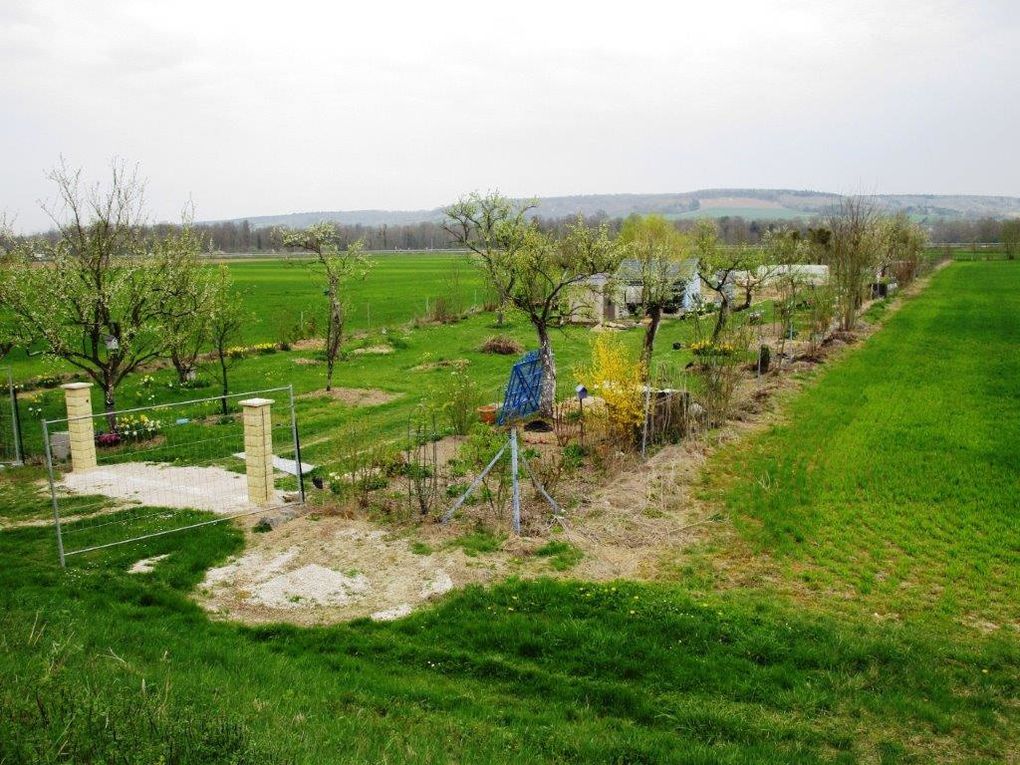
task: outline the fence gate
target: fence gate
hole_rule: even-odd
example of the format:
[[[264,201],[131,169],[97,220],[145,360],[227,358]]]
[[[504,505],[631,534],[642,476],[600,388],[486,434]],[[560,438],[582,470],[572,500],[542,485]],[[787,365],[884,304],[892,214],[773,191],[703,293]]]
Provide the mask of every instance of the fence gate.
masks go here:
[[[123,410],[108,414],[92,414],[89,385],[64,385],[69,417],[42,422],[60,562],[64,565],[66,557],[198,527],[305,500],[302,474],[311,468],[302,466],[292,387],[288,387]]]
[[[23,460],[19,415],[11,368],[3,366],[0,370],[0,464],[20,464]]]

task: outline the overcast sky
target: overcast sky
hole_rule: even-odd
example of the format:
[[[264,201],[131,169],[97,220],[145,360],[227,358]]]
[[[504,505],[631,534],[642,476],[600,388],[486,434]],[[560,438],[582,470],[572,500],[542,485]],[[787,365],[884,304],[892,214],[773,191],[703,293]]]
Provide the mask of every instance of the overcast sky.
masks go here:
[[[139,165],[148,182],[149,208],[154,219],[174,218],[190,197],[200,219],[318,210],[435,207],[473,189],[497,188],[512,195],[682,191],[710,187],[782,187],[837,191],[1020,194],[1020,2],[922,0],[746,2],[442,2],[222,2],[0,0],[0,207],[25,231],[47,224],[36,202],[52,195],[44,174],[61,156],[99,178],[114,154]]]

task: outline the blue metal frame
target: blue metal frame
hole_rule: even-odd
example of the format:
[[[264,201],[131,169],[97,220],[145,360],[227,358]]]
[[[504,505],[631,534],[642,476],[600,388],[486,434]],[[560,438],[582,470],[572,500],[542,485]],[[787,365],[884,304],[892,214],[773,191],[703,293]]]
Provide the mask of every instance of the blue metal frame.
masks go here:
[[[502,425],[525,418],[539,411],[543,376],[543,370],[538,351],[530,351],[514,364],[507,387],[503,405],[498,416],[498,424]]]

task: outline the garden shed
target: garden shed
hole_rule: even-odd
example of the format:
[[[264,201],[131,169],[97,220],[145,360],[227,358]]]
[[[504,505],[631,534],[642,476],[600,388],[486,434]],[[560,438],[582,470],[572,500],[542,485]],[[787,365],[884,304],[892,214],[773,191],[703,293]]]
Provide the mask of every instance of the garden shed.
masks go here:
[[[572,294],[571,322],[585,324],[600,324],[625,318],[639,318],[643,285],[640,262],[632,258],[623,261],[615,274],[597,274],[578,284]],[[691,258],[672,265],[670,269],[675,289],[675,302],[666,306],[665,313],[669,315],[678,315],[696,309],[702,301],[701,285],[697,269],[697,259]]]

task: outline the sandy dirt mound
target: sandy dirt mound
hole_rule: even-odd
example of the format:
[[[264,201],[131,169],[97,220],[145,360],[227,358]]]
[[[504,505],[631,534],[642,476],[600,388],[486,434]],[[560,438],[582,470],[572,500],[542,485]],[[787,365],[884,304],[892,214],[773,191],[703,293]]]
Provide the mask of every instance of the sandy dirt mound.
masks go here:
[[[355,349],[351,351],[352,355],[386,355],[391,354],[395,351],[392,346],[385,344],[380,345],[373,345]]]
[[[80,494],[98,494],[147,506],[203,510],[225,514],[251,509],[247,499],[246,476],[217,467],[178,466],[155,463],[139,463],[135,462],[101,466],[90,470],[65,474],[58,484],[61,489]]]
[[[284,621],[301,624],[333,623],[363,616],[384,620],[399,618],[454,588],[473,582],[490,582],[507,574],[506,560],[496,556],[470,558],[458,548],[442,548],[425,555],[412,553],[408,538],[390,533],[367,521],[307,516],[296,519],[270,534],[249,534],[247,552],[210,571],[198,589],[198,601],[209,611],[221,617],[252,623]]]
[[[401,394],[388,392],[380,389],[368,389],[339,387],[328,391],[322,389],[302,395],[301,398],[310,397],[322,397],[329,396],[348,406],[361,407],[377,406],[388,403],[398,398]]]

